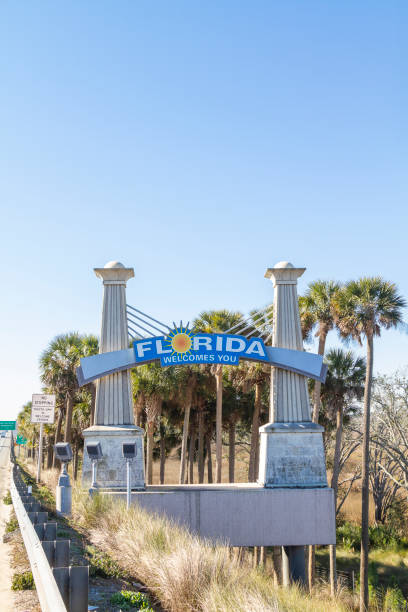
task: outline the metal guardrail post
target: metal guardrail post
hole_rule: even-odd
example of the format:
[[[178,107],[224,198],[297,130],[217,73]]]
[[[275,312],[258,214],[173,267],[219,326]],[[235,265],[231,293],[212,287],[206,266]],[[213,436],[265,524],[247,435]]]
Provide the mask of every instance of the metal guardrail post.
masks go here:
[[[10,482],[10,490],[14,508],[30,563],[42,612],[68,612],[60,593],[41,543],[29,518],[26,512],[14,482],[14,472]],[[40,527],[37,523],[36,527]]]
[[[88,608],[88,592],[89,570],[89,566],[71,566],[67,567],[54,568],[53,573],[56,581],[60,589],[65,604],[68,609],[74,612],[87,612]]]
[[[70,544],[70,540],[56,540],[54,541],[43,541],[42,543],[43,549],[47,557],[50,567],[54,568],[69,567]]]

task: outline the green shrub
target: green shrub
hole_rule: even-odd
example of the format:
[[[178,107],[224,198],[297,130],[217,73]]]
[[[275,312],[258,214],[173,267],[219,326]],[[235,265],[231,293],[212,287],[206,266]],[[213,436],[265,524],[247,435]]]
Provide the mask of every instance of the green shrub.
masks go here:
[[[35,494],[35,496],[41,501],[47,504],[52,505],[53,505],[55,499],[53,495],[49,489],[45,486],[40,486],[36,489]]]
[[[396,586],[387,588],[384,599],[383,606],[383,610],[386,612],[397,612],[401,610],[405,609],[406,601],[400,588]]]
[[[35,586],[32,573],[31,571],[27,571],[22,573],[14,574],[12,581],[12,590],[31,590],[35,589]]]
[[[111,605],[120,606],[121,610],[126,611],[133,610],[143,610],[146,612],[153,612],[148,597],[144,594],[139,592],[127,591],[122,590],[122,591],[116,593],[111,597],[110,602]]]
[[[98,550],[91,546],[86,547],[86,557],[90,563],[89,570],[90,576],[99,576],[105,578],[130,579],[129,574],[122,569],[115,560],[112,559],[109,555]]]
[[[387,549],[391,549],[395,550],[402,547],[407,547],[407,542],[404,538],[400,537],[397,529],[393,525],[389,524],[381,524],[369,527],[370,548]],[[356,552],[360,551],[361,545],[361,527],[351,522],[345,522],[338,526],[336,532],[337,544],[350,551]]]
[[[6,523],[5,530],[6,533],[10,533],[14,531],[19,528],[18,520],[14,518],[12,518]]]
[[[7,491],[7,493],[3,498],[3,503],[6,505],[10,505],[12,504],[12,500],[10,492],[11,491]]]
[[[346,522],[337,528],[336,533],[337,544],[344,547],[346,550],[355,551],[359,551],[361,544],[361,527],[357,525],[350,522]]]
[[[401,541],[395,529],[389,525],[380,524],[375,526],[369,527],[369,532],[370,546],[373,548],[389,549],[390,548],[394,549],[400,547]]]

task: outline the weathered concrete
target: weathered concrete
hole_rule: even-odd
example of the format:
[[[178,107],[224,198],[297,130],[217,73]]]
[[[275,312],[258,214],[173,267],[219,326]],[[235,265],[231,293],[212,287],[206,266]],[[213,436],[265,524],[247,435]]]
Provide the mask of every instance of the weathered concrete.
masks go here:
[[[265,276],[273,281],[274,291],[273,329],[272,346],[303,351],[303,345],[297,294],[297,280],[304,272],[306,268],[295,268],[290,262],[280,262],[272,268],[267,269]],[[272,366],[271,371],[270,416],[270,422],[302,422],[310,420],[310,408],[306,377]]]
[[[327,481],[323,440],[323,428],[311,422],[311,414],[306,377],[280,368],[271,367],[270,423],[260,428],[259,483],[267,487],[327,487]],[[265,276],[274,282],[274,320],[272,346],[303,351],[303,345],[297,294],[297,280],[304,272],[306,268],[295,268],[290,262],[280,262],[267,270]]]
[[[267,487],[299,487],[304,488],[327,487],[327,479],[323,441],[322,437],[323,427],[309,421],[304,423],[271,423],[260,428],[260,460],[259,483]]]
[[[119,262],[108,262],[104,268],[98,268],[94,270],[97,277],[102,279],[104,288],[101,334],[100,343],[100,353],[106,353],[111,351],[127,349],[129,343],[126,310],[126,282],[134,276],[133,268],[126,268]],[[95,417],[95,425],[121,425],[126,424],[130,425],[134,423],[130,375],[129,371],[117,373],[104,377],[97,382]]]
[[[145,510],[162,514],[206,538],[224,541],[232,546],[245,546],[300,545],[315,544],[326,545],[335,543],[335,532],[333,490],[328,488],[304,489],[268,489],[256,484],[236,484],[234,485],[161,485],[147,486],[145,491],[132,493],[132,503],[137,503]],[[121,497],[125,502],[127,494],[107,493]]]
[[[131,488],[143,489],[145,484],[144,463],[143,438],[144,433],[142,429],[134,425],[125,425],[113,427],[99,426],[95,425],[83,431],[85,448],[89,442],[100,442],[102,450],[103,457],[97,464],[97,483],[100,488],[127,489],[127,471],[126,462],[122,455],[122,444],[136,442],[137,455],[131,463]],[[92,464],[85,449],[84,454],[82,472],[82,485],[87,488],[91,485],[92,475]]]
[[[131,483],[133,488],[143,488],[145,483],[144,472],[143,430],[134,425],[133,410],[133,402],[129,370],[121,372],[117,372],[104,377],[97,381],[95,417],[95,425],[83,431],[85,446],[89,442],[100,442],[104,458],[97,464],[97,482],[99,487],[116,489],[126,488],[126,463],[122,456],[122,443],[137,441],[137,458],[132,462]],[[113,261],[106,264],[104,268],[98,268],[94,270],[98,278],[103,280],[104,291],[100,348],[100,353],[127,349],[129,344],[126,310],[126,282],[134,276],[133,268],[127,268],[119,262]],[[82,484],[87,487],[91,484],[91,462],[85,450],[82,472]]]

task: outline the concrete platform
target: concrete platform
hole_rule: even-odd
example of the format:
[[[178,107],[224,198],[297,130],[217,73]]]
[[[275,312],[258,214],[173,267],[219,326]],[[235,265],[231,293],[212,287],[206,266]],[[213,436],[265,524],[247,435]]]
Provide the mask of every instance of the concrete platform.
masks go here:
[[[298,488],[271,489],[254,483],[244,484],[198,485],[159,485],[147,486],[146,491],[132,492],[132,503],[138,503],[144,510],[164,515],[203,537],[224,542],[231,546],[307,545],[312,544],[327,545],[335,543],[335,517],[333,491],[329,488],[302,489]],[[126,493],[110,492],[108,494],[126,500]]]

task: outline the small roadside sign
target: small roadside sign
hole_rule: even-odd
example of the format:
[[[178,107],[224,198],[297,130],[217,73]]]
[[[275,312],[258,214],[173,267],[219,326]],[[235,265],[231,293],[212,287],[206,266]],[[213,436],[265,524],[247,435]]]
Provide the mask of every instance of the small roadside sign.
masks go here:
[[[16,440],[16,444],[21,445],[25,445],[27,443],[27,439],[20,434],[18,434]]]
[[[53,394],[32,394],[31,423],[50,424],[54,422],[55,404],[56,396]]]
[[[0,421],[0,430],[10,430],[14,431],[16,428],[16,421]]]

